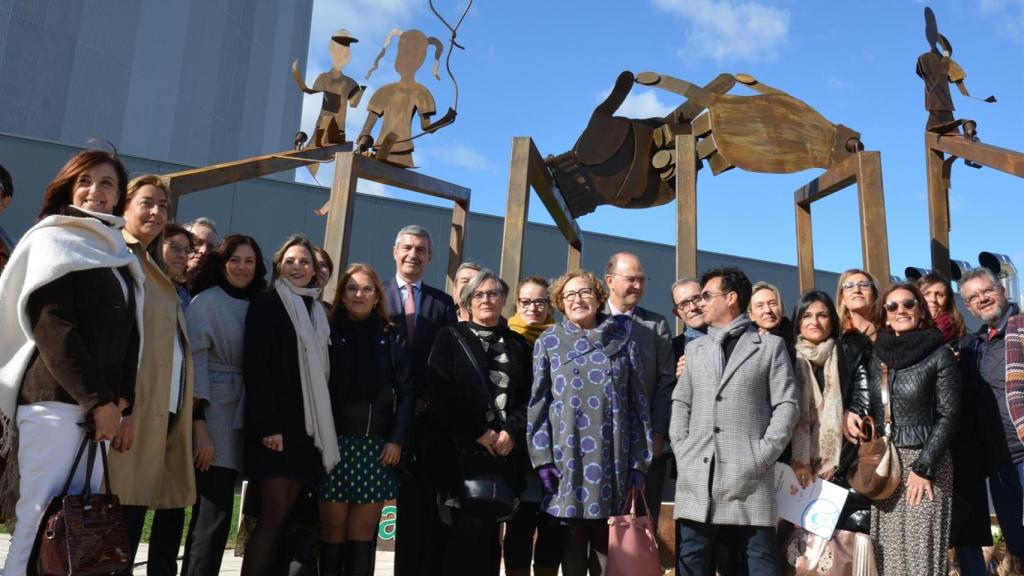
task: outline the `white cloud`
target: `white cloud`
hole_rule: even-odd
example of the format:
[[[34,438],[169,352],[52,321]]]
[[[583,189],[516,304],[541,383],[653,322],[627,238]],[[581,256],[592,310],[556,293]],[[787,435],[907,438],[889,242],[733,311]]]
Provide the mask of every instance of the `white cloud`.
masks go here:
[[[1024,0],[981,0],[980,5],[982,13],[997,20],[997,30],[1002,34],[1018,42],[1024,42]],[[943,29],[940,21],[940,31]]]
[[[637,91],[635,89],[628,95],[615,113],[617,115],[632,118],[643,118],[662,117],[668,114],[673,110],[674,106],[661,101],[656,90],[643,90]],[[596,102],[600,102],[606,99],[611,91],[610,87],[597,94]]]
[[[746,61],[750,62],[775,59],[781,45],[785,43],[789,31],[790,15],[788,10],[768,6],[755,0],[653,0],[656,7],[680,17],[689,23],[686,46],[680,51],[680,56],[687,60],[696,57],[709,57],[719,63]]]
[[[490,168],[490,162],[483,154],[472,148],[461,143],[457,143],[452,147],[447,149],[441,154],[441,158],[445,161],[456,166],[472,170],[485,170]]]

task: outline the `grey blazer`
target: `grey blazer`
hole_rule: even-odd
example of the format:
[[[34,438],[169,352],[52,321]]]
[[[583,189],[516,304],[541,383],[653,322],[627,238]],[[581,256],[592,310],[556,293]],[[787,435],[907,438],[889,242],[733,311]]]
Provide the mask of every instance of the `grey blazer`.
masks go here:
[[[686,348],[687,364],[672,396],[670,437],[678,468],[675,510],[675,518],[709,523],[750,526],[776,526],[777,517],[773,480],[773,464],[788,444],[799,415],[796,386],[789,356],[784,341],[777,336],[760,334],[751,322],[740,336],[720,378],[718,367],[721,357],[719,338],[710,336],[693,340]]]
[[[659,314],[636,305],[630,336],[636,343],[640,358],[641,376],[646,396],[649,400],[652,432],[661,434],[664,439],[668,437],[672,397],[672,392],[676,384],[675,369],[676,364],[672,349],[671,336],[667,320]],[[610,314],[611,310],[606,302],[605,313]]]

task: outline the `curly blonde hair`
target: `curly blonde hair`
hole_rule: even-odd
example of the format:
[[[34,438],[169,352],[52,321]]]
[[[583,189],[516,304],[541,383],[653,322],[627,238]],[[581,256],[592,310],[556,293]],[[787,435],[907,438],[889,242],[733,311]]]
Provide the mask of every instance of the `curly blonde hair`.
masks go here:
[[[565,314],[565,307],[562,297],[565,286],[568,282],[575,278],[583,278],[590,282],[595,292],[596,304],[599,309],[603,307],[608,298],[608,294],[603,284],[596,275],[589,271],[580,269],[567,272],[567,273],[557,279],[550,288],[550,299],[557,309],[563,314]]]

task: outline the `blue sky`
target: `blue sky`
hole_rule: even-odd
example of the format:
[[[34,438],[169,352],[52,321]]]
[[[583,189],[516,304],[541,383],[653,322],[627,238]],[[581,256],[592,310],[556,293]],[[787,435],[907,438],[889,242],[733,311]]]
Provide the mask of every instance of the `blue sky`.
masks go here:
[[[515,1],[476,0],[458,35],[466,50],[454,53],[451,64],[461,88],[457,123],[416,141],[415,159],[422,172],[472,188],[472,211],[500,215],[505,208],[511,141],[514,136],[532,136],[542,155],[562,153],[572,147],[592,112],[621,70],[651,70],[703,84],[721,72],[745,72],[808,103],[830,120],[858,130],[868,150],[882,151],[891,269],[901,276],[904,266],[930,266],[923,140],[923,83],[915,74],[916,57],[925,51],[923,3],[910,0],[850,2],[745,0]],[[998,104],[986,104],[954,95],[958,117],[975,118],[982,141],[1024,151],[1024,0],[944,0],[930,3],[975,96],[997,95]],[[815,169],[792,175],[753,174],[736,169],[714,177],[706,168],[698,174],[698,248],[790,264],[796,262],[793,191],[822,171]],[[370,87],[359,109],[349,111],[348,133],[359,134],[371,90],[395,79],[393,45],[370,81],[362,80],[391,28],[416,28],[447,41],[447,32],[431,13],[425,0],[315,0],[307,72],[308,82],[330,66],[326,43],[333,29],[344,27],[359,39],[345,73]],[[976,263],[979,250],[1003,252],[1024,266],[1020,208],[1024,203],[1024,180],[990,169],[974,170],[958,162],[953,169],[951,250],[953,257]],[[852,187],[814,205],[815,265],[836,271],[861,264],[856,194]],[[582,229],[670,244],[674,243],[674,203],[652,209],[628,210],[606,207],[579,219]],[[671,94],[636,86],[619,114],[634,117],[659,116],[682,101]],[[432,79],[429,59],[416,78],[433,91],[440,115],[451,104],[452,88],[449,78]],[[364,182],[359,191],[427,202],[429,198]],[[320,106],[319,94],[305,99],[302,126],[309,132]],[[437,0],[436,6],[452,21],[461,11],[464,1]],[[533,197],[530,220],[551,223],[541,204]],[[332,165],[319,172],[319,182],[330,184]],[[312,181],[303,170],[298,179]]]

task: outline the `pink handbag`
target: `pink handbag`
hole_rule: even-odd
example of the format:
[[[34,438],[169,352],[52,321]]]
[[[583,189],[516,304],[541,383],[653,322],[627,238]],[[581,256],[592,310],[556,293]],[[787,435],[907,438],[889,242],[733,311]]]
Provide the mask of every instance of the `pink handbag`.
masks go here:
[[[607,572],[608,576],[660,576],[662,572],[655,532],[649,516],[636,516],[637,492],[630,488],[623,508],[629,507],[629,513],[608,518],[609,530],[608,557]],[[649,510],[644,493],[640,491],[640,496],[643,500],[645,510]]]

